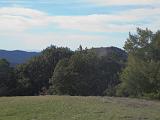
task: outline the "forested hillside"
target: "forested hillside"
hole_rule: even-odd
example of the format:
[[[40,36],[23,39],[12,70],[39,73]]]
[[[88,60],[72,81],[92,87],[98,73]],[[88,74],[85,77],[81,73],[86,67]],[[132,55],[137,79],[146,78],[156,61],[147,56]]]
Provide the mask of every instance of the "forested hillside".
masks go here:
[[[138,28],[136,34],[129,34],[129,37],[125,43],[124,47],[125,51],[115,47],[85,49],[80,45],[76,51],[73,51],[68,48],[61,47],[57,47],[52,45],[43,50],[39,55],[33,57],[24,63],[20,64],[13,68],[6,59],[0,59],[0,96],[29,95],[61,95],[84,96],[105,96],[103,95],[112,96],[139,97],[152,98],[156,99],[160,99],[160,30],[155,33],[147,29],[143,30]]]
[[[12,76],[5,77],[1,78],[1,95],[29,95],[50,94],[58,94],[81,95],[102,95],[106,94],[106,89],[113,89],[115,85],[119,83],[118,73],[120,72],[122,67],[124,67],[124,64],[127,58],[126,54],[123,50],[114,47],[102,48],[84,49],[80,47],[77,51],[73,52],[68,48],[64,48],[60,47],[50,46],[41,52],[39,55],[32,58],[26,62],[18,65],[14,68],[10,67],[9,63],[6,60],[2,59],[1,62],[2,67],[1,68],[3,72],[8,73],[10,71],[4,71],[4,69],[10,69]],[[63,90],[65,92],[59,91],[61,85],[64,87]],[[68,66],[63,66],[63,61]],[[63,71],[59,72],[59,69]],[[61,81],[63,79],[65,83]],[[56,75],[58,78],[55,79]],[[9,87],[8,85],[12,83]],[[61,80],[57,82],[57,80]],[[105,51],[106,53],[102,52]]]

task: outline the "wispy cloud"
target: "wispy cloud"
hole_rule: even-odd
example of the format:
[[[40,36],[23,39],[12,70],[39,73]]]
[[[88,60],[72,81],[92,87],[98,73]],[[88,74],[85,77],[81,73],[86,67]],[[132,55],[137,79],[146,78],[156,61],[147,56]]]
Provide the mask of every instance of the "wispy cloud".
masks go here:
[[[49,24],[51,22],[47,19],[49,19],[49,16],[45,15],[47,14],[40,11],[27,8],[10,7],[2,7],[4,8],[0,8],[0,30],[3,31],[23,31],[30,28],[38,26],[45,26]]]
[[[82,3],[83,2],[84,4],[83,0],[82,1],[80,0],[81,1],[67,0],[68,1],[62,0],[51,0],[53,1],[49,0],[35,0],[37,1],[29,0],[0,0],[0,3],[17,4],[31,4],[37,2],[35,3],[42,4],[65,4],[69,2],[72,3],[79,4],[77,3]]]
[[[160,1],[158,0],[66,0],[68,1],[62,0],[37,0],[36,1],[30,0],[1,0],[0,3],[11,3],[15,4],[13,3],[18,4],[28,4],[36,2],[39,4],[65,4],[69,2],[70,3],[78,4],[79,3],[83,4],[86,3],[91,3],[97,5],[107,6],[114,5],[147,5],[160,3]]]
[[[107,6],[124,5],[122,6],[127,5],[148,5],[160,3],[160,1],[158,0],[86,0],[87,2],[98,5]]]
[[[160,8],[150,8],[136,9],[128,11],[122,12],[118,12],[114,14],[97,14],[82,16],[51,16],[44,12],[32,9],[26,8],[10,7],[6,7],[4,8],[0,8],[0,30],[2,31],[6,30],[11,31],[24,31],[28,29],[30,29],[34,27],[47,27],[47,26],[52,24],[53,27],[56,27],[53,25],[62,29],[73,30],[85,31],[90,32],[127,32],[136,28],[137,27],[141,27],[145,26],[146,27],[150,27],[154,29],[152,26],[154,26],[157,21],[160,21]]]
[[[126,33],[133,30],[137,27],[143,27],[143,28],[147,27],[153,30],[157,30],[160,25],[160,7],[139,8],[133,9],[126,11],[117,11],[112,14],[94,14],[77,16],[65,15],[66,16],[60,15],[50,15],[47,13],[36,9],[20,7],[2,7],[0,10],[0,37],[8,40],[12,40],[13,45],[15,40],[21,40],[24,45],[29,46],[30,49],[35,48],[37,45],[41,49],[51,44],[55,44],[61,46],[66,46],[70,47],[74,49],[80,44],[84,46],[89,46],[89,47],[97,45],[98,46],[103,46],[107,44],[109,45],[113,44],[118,46],[117,39],[122,41],[122,39],[117,36],[113,36],[106,37],[106,35],[97,35],[103,33]],[[40,34],[29,33],[28,30],[35,28],[39,28],[39,27],[48,29],[49,32],[47,34],[44,30],[44,33]],[[86,33],[84,34],[75,34],[71,32],[65,34],[59,31],[58,32],[50,30],[52,28],[57,28],[60,30],[73,31],[75,30],[79,32]],[[124,38],[123,42],[126,39]],[[155,0],[149,0],[154,1]]]

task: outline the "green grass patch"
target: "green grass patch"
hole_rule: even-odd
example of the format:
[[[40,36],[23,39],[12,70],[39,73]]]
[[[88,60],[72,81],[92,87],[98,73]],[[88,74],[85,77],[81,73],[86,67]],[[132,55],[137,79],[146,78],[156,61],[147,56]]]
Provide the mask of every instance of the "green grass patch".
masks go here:
[[[138,99],[125,98],[99,97],[81,97],[59,96],[38,96],[36,97],[1,97],[0,100],[0,120],[160,120],[160,102],[158,101],[150,101]]]

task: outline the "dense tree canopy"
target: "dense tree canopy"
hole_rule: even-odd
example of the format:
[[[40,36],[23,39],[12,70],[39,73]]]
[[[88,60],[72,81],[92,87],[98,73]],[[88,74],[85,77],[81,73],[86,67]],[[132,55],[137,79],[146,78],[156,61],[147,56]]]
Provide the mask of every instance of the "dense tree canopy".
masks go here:
[[[115,87],[119,82],[119,73],[123,65],[121,61],[121,56],[117,56],[115,53],[110,55],[100,56],[92,50],[85,49],[84,51],[81,45],[78,50],[74,52],[67,48],[62,48],[51,46],[41,52],[39,56],[34,57],[23,64],[18,65],[14,68],[11,68],[9,64],[6,60],[1,60],[0,63],[0,95],[33,95],[48,94],[52,94],[83,95],[85,96],[90,95],[115,95]]]
[[[10,95],[14,95],[14,89],[16,85],[16,79],[15,81],[14,71],[12,67],[10,67],[10,64],[4,59],[0,59],[0,96],[4,96],[2,95],[6,96]]]
[[[154,34],[154,33],[149,30],[148,29],[144,30],[138,28],[137,30],[137,34],[135,35],[129,35],[129,39],[127,40],[124,48],[129,54],[127,66],[124,70],[121,76],[122,83],[120,88],[121,94],[125,95],[134,96],[143,96],[155,98],[160,98],[160,33],[159,31]]]
[[[67,48],[58,48],[54,46],[51,46],[42,51],[40,55],[36,57],[34,57],[26,63],[21,65],[17,66],[16,70],[18,82],[19,83],[19,87],[17,87],[21,89],[24,88],[21,93],[18,94],[25,95],[37,95],[41,93],[39,92],[43,92],[44,89],[48,89],[49,85],[49,79],[50,79],[52,75],[56,65],[61,59],[70,57],[73,53]]]
[[[160,99],[160,30],[154,33],[148,29],[143,30],[139,28],[137,30],[137,34],[133,34],[129,33],[129,37],[125,43],[124,48],[126,52],[117,48],[113,47],[105,48],[101,48],[83,49],[81,45],[79,46],[78,50],[74,51],[74,52],[67,48],[51,46],[42,51],[39,55],[32,58],[25,63],[18,65],[14,68],[4,59],[0,59],[0,96],[23,95],[38,95],[53,94],[62,95],[91,96],[104,95],[115,96],[113,95],[122,96],[128,96],[141,97],[156,98]],[[128,54],[127,56],[126,51]]]
[[[113,89],[119,82],[118,73],[121,69],[121,65],[114,61],[108,58],[99,58],[95,53],[91,52],[83,51],[81,51],[76,53],[69,59],[65,59],[60,61],[57,65],[54,71],[53,77],[51,78],[50,83],[52,84],[51,88],[50,88],[53,94],[57,94],[78,95],[84,95],[82,96],[91,95],[104,95],[106,90],[109,89]]]

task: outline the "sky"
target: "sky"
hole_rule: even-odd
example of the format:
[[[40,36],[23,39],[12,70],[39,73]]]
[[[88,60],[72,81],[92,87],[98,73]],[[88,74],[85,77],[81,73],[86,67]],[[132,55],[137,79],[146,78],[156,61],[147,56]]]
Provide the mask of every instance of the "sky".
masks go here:
[[[19,50],[36,51],[40,51],[48,46],[53,45],[59,46],[68,47],[74,50],[78,48],[81,44],[84,48],[99,47],[106,47],[113,46],[123,48],[125,42],[128,36],[129,31],[134,34],[137,27],[144,28],[142,29],[148,28],[153,31],[157,31],[160,26],[160,0],[0,0],[0,49],[11,50]]]

